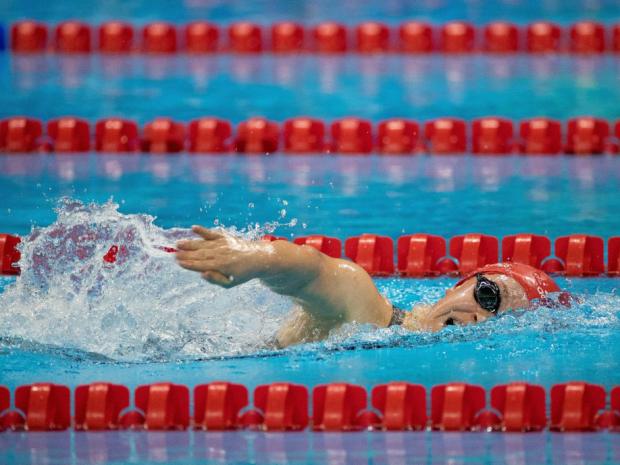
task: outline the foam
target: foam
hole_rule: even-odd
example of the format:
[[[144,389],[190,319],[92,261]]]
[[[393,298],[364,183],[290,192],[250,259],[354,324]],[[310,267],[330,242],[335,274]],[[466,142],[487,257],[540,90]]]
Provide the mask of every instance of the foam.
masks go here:
[[[110,201],[101,205],[64,199],[59,202],[56,221],[48,227],[34,228],[22,246],[21,275],[0,294],[0,337],[14,341],[33,341],[41,345],[81,350],[113,359],[127,361],[180,359],[247,354],[265,346],[266,341],[273,335],[290,306],[289,300],[274,294],[255,280],[228,291],[206,283],[198,274],[184,270],[177,266],[172,255],[161,250],[160,246],[173,246],[178,239],[191,236],[192,232],[182,229],[165,230],[155,225],[153,217],[146,215],[124,215],[118,212],[118,205]],[[116,264],[106,263],[102,258],[113,244],[120,248]],[[252,239],[271,230],[272,224],[266,230],[253,225],[249,231],[235,232]]]

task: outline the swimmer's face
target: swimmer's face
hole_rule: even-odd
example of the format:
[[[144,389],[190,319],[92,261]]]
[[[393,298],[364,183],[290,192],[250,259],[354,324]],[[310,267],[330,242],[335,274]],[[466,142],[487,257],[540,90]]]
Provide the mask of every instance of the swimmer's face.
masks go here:
[[[466,325],[481,322],[507,310],[527,307],[529,303],[525,292],[521,285],[512,278],[504,275],[489,274],[482,276],[498,286],[500,297],[500,305],[495,313],[485,309],[479,304],[474,295],[474,291],[478,283],[477,277],[473,277],[466,281],[458,287],[447,290],[445,297],[440,300],[432,306],[413,310],[419,314],[417,320],[421,329],[437,331],[448,325]]]

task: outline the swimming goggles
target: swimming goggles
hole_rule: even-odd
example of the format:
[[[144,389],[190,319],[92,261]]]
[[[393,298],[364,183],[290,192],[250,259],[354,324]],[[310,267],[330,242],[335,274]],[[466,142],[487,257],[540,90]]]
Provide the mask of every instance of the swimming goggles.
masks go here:
[[[499,286],[494,282],[484,277],[481,273],[477,273],[476,276],[477,282],[474,291],[474,297],[476,301],[483,309],[493,313],[497,312],[501,304],[501,299]]]

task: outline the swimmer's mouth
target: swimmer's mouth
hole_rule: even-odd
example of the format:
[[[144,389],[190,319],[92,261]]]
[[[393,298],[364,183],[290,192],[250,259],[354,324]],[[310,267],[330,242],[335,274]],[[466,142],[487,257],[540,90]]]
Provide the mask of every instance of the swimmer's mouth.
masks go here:
[[[456,324],[453,318],[449,318],[444,322],[444,326],[454,325]]]

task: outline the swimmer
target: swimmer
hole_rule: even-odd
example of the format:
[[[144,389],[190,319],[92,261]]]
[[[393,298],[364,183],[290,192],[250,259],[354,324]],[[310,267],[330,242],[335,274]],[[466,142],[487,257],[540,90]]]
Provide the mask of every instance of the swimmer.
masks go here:
[[[560,291],[554,281],[542,271],[523,264],[498,264],[486,266],[460,280],[445,296],[433,305],[417,305],[410,311],[404,311],[395,307],[379,293],[372,280],[365,270],[351,261],[331,258],[311,247],[297,245],[284,240],[272,241],[250,241],[229,235],[224,231],[195,226],[191,228],[201,239],[179,241],[176,259],[183,268],[197,272],[208,282],[228,289],[257,278],[275,293],[291,297],[297,307],[285,324],[280,328],[276,337],[280,347],[323,339],[332,330],[347,322],[368,323],[382,328],[398,324],[411,331],[437,331],[448,325],[466,325],[481,322],[511,309],[527,308],[532,300],[546,298],[547,293]]]

